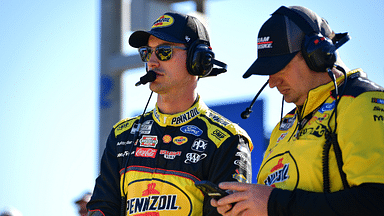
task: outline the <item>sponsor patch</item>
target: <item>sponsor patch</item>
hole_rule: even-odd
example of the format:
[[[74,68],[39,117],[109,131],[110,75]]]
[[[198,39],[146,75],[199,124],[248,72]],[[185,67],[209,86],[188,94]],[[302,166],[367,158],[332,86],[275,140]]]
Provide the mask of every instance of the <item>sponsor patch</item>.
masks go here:
[[[292,117],[287,117],[283,119],[281,124],[279,130],[285,131],[291,128],[293,125],[296,119],[296,114]]]
[[[178,136],[173,139],[173,143],[175,143],[177,145],[181,145],[185,144],[188,140],[188,138],[184,136]]]
[[[187,153],[186,156],[186,160],[183,162],[187,164],[194,163],[194,164],[197,163],[205,158],[206,158],[207,154],[203,153],[204,154],[192,153]]]
[[[140,140],[140,146],[144,147],[148,147],[155,148],[158,142],[158,140],[157,136],[147,135],[143,135],[141,139]]]
[[[137,124],[135,123],[133,126],[132,131],[131,129],[131,134],[133,134],[139,131],[140,136],[142,134],[150,134],[152,126],[154,121],[152,120],[148,120],[146,121],[142,124],[143,125]]]
[[[287,131],[286,133],[282,133],[278,139],[277,139],[276,143],[277,143],[284,139],[288,133]]]
[[[217,129],[213,131],[212,134],[212,135],[218,139],[219,140],[223,140],[221,139],[225,138],[225,135],[221,130]]]
[[[152,28],[166,27],[172,25],[174,22],[174,18],[168,15],[163,15],[157,19],[153,24]]]
[[[117,146],[123,145],[127,145],[132,144],[132,141],[121,141],[117,143]]]
[[[173,159],[177,156],[180,156],[181,155],[181,151],[172,151],[164,150],[160,150],[160,154],[159,152],[160,155],[164,155],[164,158],[167,159]]]
[[[115,136],[117,136],[128,130],[132,127],[132,121],[126,121],[128,122],[123,122],[123,123],[117,126],[116,125],[115,132]]]
[[[169,135],[164,135],[162,139],[163,141],[163,143],[170,143],[172,141],[172,137]]]
[[[196,126],[192,125],[184,125],[186,126],[182,126],[180,129],[181,132],[194,135],[195,136],[199,136],[204,132],[201,129]]]
[[[319,110],[320,113],[324,113],[325,111],[329,111],[334,109],[335,107],[335,103],[337,102],[333,101],[332,103],[324,103]]]
[[[145,157],[154,158],[156,157],[157,149],[148,148],[144,148],[138,147],[136,148],[135,157]]]
[[[384,99],[374,98],[372,98],[372,103],[383,104],[384,104]]]
[[[323,115],[319,117],[317,116],[312,117],[308,123],[308,125],[314,124],[312,123],[315,122],[316,122],[320,124],[321,123],[325,120],[327,120],[329,117],[329,115],[325,113]]]
[[[247,179],[246,178],[243,174],[239,173],[238,169],[236,169],[236,173],[235,173],[231,176],[239,182],[246,183]]]
[[[125,151],[122,153],[118,153],[117,155],[118,159],[120,157],[125,157],[130,155],[129,151]]]
[[[271,173],[272,174],[268,175],[267,179],[263,180],[265,185],[275,187],[275,183],[283,182],[287,180],[289,178],[288,174],[289,168],[289,164],[283,164],[282,162],[284,158],[280,158],[282,159],[279,159],[278,164],[275,166],[270,170]]]
[[[217,123],[224,125],[222,126],[226,126],[230,124],[227,120],[220,116],[215,114],[216,113],[211,112],[207,112],[207,116],[216,122],[219,122]]]
[[[204,152],[208,144],[208,141],[201,139],[195,139],[191,147],[192,150],[199,152]]]

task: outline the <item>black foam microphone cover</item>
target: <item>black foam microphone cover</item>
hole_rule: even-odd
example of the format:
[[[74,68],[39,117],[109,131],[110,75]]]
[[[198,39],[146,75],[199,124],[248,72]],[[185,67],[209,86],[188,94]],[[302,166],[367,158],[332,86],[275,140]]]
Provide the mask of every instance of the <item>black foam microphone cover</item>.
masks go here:
[[[151,71],[148,71],[145,75],[140,78],[140,82],[139,80],[135,85],[135,86],[144,85],[149,82],[154,82],[152,81],[156,80],[156,73],[154,71],[150,70]]]

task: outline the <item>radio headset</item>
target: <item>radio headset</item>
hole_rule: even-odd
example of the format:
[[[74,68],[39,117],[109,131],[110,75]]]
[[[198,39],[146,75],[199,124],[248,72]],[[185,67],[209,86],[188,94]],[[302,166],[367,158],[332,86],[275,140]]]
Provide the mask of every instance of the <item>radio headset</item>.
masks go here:
[[[195,19],[191,19],[195,22],[199,39],[195,40],[190,46],[188,43],[187,59],[186,63],[188,72],[193,75],[200,77],[216,76],[227,71],[227,65],[224,63],[215,59],[214,60],[215,55],[210,46],[209,39],[207,35],[203,34],[206,30],[204,26],[200,22]],[[219,66],[221,68],[214,68],[213,65]]]
[[[187,59],[186,63],[188,72],[192,75],[200,77],[216,76],[227,71],[227,65],[224,63],[213,58],[216,56],[209,45],[209,42],[201,40],[197,40],[192,43],[188,49],[187,54]],[[213,65],[219,66],[221,68],[214,68]]]

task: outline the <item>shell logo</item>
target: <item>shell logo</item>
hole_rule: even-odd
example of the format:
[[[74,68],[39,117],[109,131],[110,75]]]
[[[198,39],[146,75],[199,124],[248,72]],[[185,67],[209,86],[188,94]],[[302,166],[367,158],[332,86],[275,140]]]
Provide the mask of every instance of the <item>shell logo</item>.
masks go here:
[[[170,143],[172,141],[172,137],[169,135],[164,135],[162,139],[164,143]]]
[[[173,143],[175,143],[177,145],[181,145],[185,144],[188,140],[188,138],[184,136],[178,136],[173,139]]]
[[[129,186],[129,190],[127,200],[127,215],[134,215],[138,216],[145,215],[154,215],[158,216],[169,215],[173,215],[177,216],[184,215],[191,215],[193,210],[191,198],[177,186],[169,182],[160,180],[148,179],[143,179],[143,180],[134,182]]]
[[[173,17],[172,17],[168,15],[164,15],[160,17],[154,22],[154,23],[152,27],[152,28],[165,27],[172,25],[174,22],[174,21]]]

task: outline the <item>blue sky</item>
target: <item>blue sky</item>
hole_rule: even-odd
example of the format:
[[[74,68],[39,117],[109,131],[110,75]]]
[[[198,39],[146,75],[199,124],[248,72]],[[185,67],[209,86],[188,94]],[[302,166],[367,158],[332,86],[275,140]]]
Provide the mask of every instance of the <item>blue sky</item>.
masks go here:
[[[100,2],[88,0],[78,1],[42,1],[0,0],[0,70],[0,128],[0,172],[2,177],[0,181],[0,211],[11,206],[21,211],[24,216],[51,215],[77,215],[74,203],[84,192],[92,190],[97,173],[98,117],[98,74]],[[382,58],[384,27],[384,4],[382,0],[351,1],[331,1],[277,0],[272,3],[253,0],[207,0],[207,21],[211,39],[211,43],[217,59],[228,63],[228,72],[217,77],[199,80],[199,93],[208,104],[220,103],[241,99],[251,99],[268,77],[253,76],[245,80],[241,77],[256,57],[256,40],[259,28],[279,6],[301,5],[309,8],[326,18],[335,32],[349,32],[352,39],[339,49],[343,61],[352,69],[360,67],[367,72],[369,78],[384,87],[384,63]],[[149,94],[148,86],[134,87],[139,77],[144,74],[144,68],[125,72],[124,77],[123,118],[141,111],[145,104]],[[265,119],[267,132],[271,130],[278,120],[280,115],[281,97],[276,90],[267,88],[260,97],[266,101]],[[174,8],[185,13],[191,12],[193,3],[176,4]],[[284,110],[288,111],[291,105],[287,104]]]

